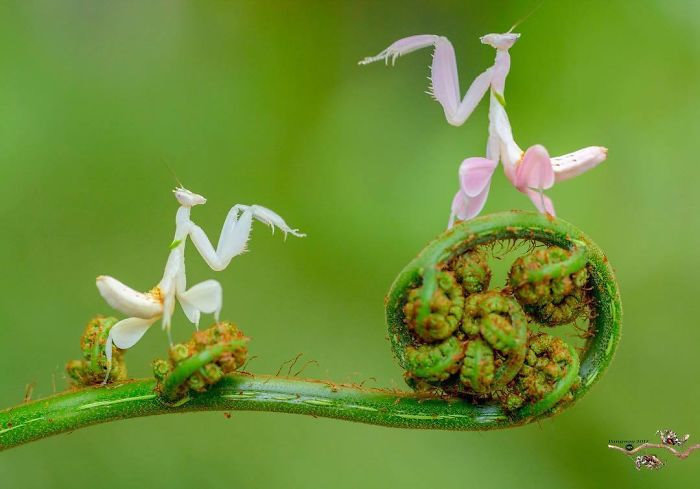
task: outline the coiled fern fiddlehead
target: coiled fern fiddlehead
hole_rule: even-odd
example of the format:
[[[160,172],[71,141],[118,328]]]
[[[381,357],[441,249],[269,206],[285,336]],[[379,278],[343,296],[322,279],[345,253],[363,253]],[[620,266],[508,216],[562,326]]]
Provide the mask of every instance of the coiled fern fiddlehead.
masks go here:
[[[172,349],[168,359],[154,362],[155,378],[123,381],[121,370],[112,368],[112,384],[99,386],[105,368],[98,359],[92,371],[90,355],[71,365],[74,380],[84,387],[0,411],[0,450],[52,435],[116,419],[198,410],[250,410],[297,413],[394,427],[455,430],[483,430],[514,427],[554,414],[581,398],[610,364],[620,335],[621,305],[614,274],[601,250],[583,233],[570,224],[534,213],[511,211],[482,217],[456,225],[432,242],[397,276],[387,298],[386,317],[394,354],[406,372],[407,381],[417,392],[367,388],[324,381],[252,374],[239,371],[247,353],[247,339],[231,323],[219,323]],[[521,259],[512,269],[505,288],[488,290],[492,276],[484,257],[484,250],[495,242],[526,240],[546,246]],[[582,316],[590,319],[581,351],[551,333],[553,326]],[[90,332],[93,343],[84,341],[84,351],[103,345],[108,320],[101,319],[102,330]]]

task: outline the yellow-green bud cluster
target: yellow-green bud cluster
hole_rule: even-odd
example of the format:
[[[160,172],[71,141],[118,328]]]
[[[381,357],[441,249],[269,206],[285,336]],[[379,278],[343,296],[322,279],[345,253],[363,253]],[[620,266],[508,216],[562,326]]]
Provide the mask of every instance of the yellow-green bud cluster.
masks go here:
[[[461,362],[464,357],[463,344],[459,342],[455,337],[450,338],[436,345],[423,345],[416,347],[409,347],[406,352],[406,357],[407,367],[410,372],[417,377],[429,381],[443,381],[449,378],[453,374],[459,371]]]
[[[470,294],[482,292],[488,289],[490,282],[492,273],[485,254],[478,251],[470,251],[459,256],[450,264],[450,268],[453,269],[458,281],[462,284],[465,294]]]
[[[407,382],[414,388],[442,389],[447,392],[485,395],[503,386],[513,378],[522,364],[524,358],[527,327],[526,317],[516,300],[498,290],[485,292],[490,283],[491,271],[484,255],[478,251],[471,250],[455,258],[436,273],[434,284],[423,284],[410,290],[403,309],[405,322],[413,334],[414,342],[404,350],[404,361],[407,372]],[[427,308],[423,303],[424,286],[433,285],[433,292]]]
[[[573,363],[572,353],[562,339],[543,333],[531,333],[528,342],[528,346],[524,364],[511,384],[499,394],[503,405],[510,410],[517,409],[525,403],[537,402],[542,399],[552,391],[559,380],[563,378]],[[570,390],[559,400],[559,405],[569,402],[573,399],[573,392],[580,386],[580,379],[576,380]]]
[[[479,402],[496,401],[509,411],[543,400],[565,374],[571,362],[571,351],[563,341],[552,336],[528,332],[528,323],[533,319],[549,326],[570,322],[580,315],[588,279],[585,257],[557,247],[550,247],[532,252],[514,262],[509,275],[509,288],[488,290],[492,273],[483,253],[477,250],[470,250],[437,266],[433,273],[423,273],[423,283],[408,290],[403,308],[404,320],[412,341],[403,348],[403,364],[406,369],[406,381],[412,388],[471,398]],[[573,397],[569,390],[559,402],[557,407]]]
[[[185,397],[189,392],[203,392],[223,378],[224,375],[234,372],[244,364],[247,356],[247,339],[234,323],[228,322],[219,322],[206,329],[195,332],[189,341],[173,345],[169,351],[169,356],[167,360],[158,359],[153,362],[154,375],[160,385],[164,385],[170,376],[176,374],[183,377],[175,393],[170,393],[173,398]],[[195,363],[202,353],[207,351],[217,352],[200,363]]]
[[[467,388],[478,394],[486,394],[502,387],[515,377],[524,360],[527,334],[527,319],[519,304],[511,297],[497,290],[472,295],[466,300],[464,320],[461,328],[467,339],[466,357],[459,378]]]
[[[112,356],[111,365],[108,364],[105,352],[107,338],[113,325],[117,323],[117,318],[97,316],[88,322],[81,339],[82,359],[69,361],[66,365],[66,372],[76,386],[86,386],[99,384],[107,380],[111,382],[125,380],[127,376],[126,364],[123,357],[125,352],[112,345]]]
[[[421,297],[422,287],[412,289],[409,293],[408,300],[404,308],[404,312],[407,323],[419,338],[427,342],[443,340],[451,336],[459,325],[463,315],[464,299],[462,287],[457,281],[453,272],[442,271],[437,273],[437,286],[429,301],[428,313],[421,317],[421,310],[423,303]]]
[[[584,261],[578,266],[571,267],[572,252],[559,247],[549,247],[536,250],[516,260],[511,268],[509,276],[509,284],[513,290],[514,295],[527,312],[544,325],[551,326],[570,323],[586,313],[587,301],[585,290],[589,275]],[[560,271],[569,266],[564,273]]]

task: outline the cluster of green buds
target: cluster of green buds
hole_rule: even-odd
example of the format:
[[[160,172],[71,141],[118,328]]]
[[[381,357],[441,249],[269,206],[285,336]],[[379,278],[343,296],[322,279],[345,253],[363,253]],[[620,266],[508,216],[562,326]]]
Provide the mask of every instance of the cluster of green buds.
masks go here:
[[[497,290],[472,295],[466,300],[465,313],[462,329],[467,337],[465,359],[460,374],[460,379],[466,388],[477,394],[487,394],[502,388],[515,377],[523,363],[526,351],[527,329],[527,319],[519,305],[513,298]]]
[[[436,278],[437,286],[432,294],[427,298],[423,297],[425,291],[423,287],[414,288],[409,292],[408,301],[403,309],[408,324],[418,337],[427,342],[443,340],[451,336],[460,324],[463,315],[464,303],[464,295],[462,285],[456,280],[454,272],[439,271]]]
[[[569,323],[586,314],[588,302],[586,296],[585,289],[589,276],[582,250],[571,251],[555,246],[536,250],[516,260],[510,270],[509,283],[514,295],[528,313],[542,324],[551,326]]]
[[[509,288],[489,290],[491,272],[483,252],[473,249],[459,255],[422,274],[423,283],[408,290],[403,308],[403,319],[413,340],[404,347],[402,360],[406,371],[406,381],[413,389],[432,391],[469,398],[477,402],[498,401],[507,412],[540,402],[545,398],[549,405],[565,403],[572,398],[571,389],[576,387],[572,376],[578,368],[576,352],[560,339],[550,335],[532,332],[527,325],[543,324],[549,326],[570,323],[580,315],[585,303],[585,287],[588,280],[585,257],[557,246],[535,250],[517,260],[509,273]],[[552,396],[556,396],[556,402],[550,402]]]
[[[562,339],[545,333],[530,333],[524,364],[519,371],[514,382],[498,394],[502,403],[509,410],[518,409],[526,403],[535,403],[550,395],[557,385],[567,374],[574,364],[573,352]],[[573,392],[580,387],[580,380],[577,376],[567,392],[561,396],[555,409],[564,404],[573,400]]]
[[[171,346],[168,360],[157,359],[153,363],[153,369],[162,397],[168,401],[176,401],[186,397],[191,393],[199,393],[204,392],[211,386],[217,383],[227,374],[233,373],[246,362],[248,338],[231,322],[219,322],[206,329],[195,332],[189,341]]]
[[[460,398],[460,402],[483,420],[503,418],[515,423],[530,422],[561,411],[581,398],[609,366],[619,340],[622,312],[619,293],[612,268],[601,249],[587,236],[569,223],[538,214],[519,211],[510,211],[463,221],[449,229],[428,244],[402,270],[393,282],[386,299],[386,320],[392,349],[405,374],[406,381],[421,397]],[[493,284],[490,259],[501,260],[505,254],[520,249],[521,245],[533,246],[502,267],[509,271],[504,283]],[[580,340],[568,341],[568,336],[577,336]]]
[[[107,360],[105,353],[106,344],[110,329],[119,321],[113,317],[96,316],[88,322],[80,342],[82,354],[82,359],[69,361],[66,365],[66,372],[76,386],[88,386],[102,383],[106,381],[117,381],[126,380],[127,376],[126,364],[123,357],[125,352],[112,345],[111,365]]]

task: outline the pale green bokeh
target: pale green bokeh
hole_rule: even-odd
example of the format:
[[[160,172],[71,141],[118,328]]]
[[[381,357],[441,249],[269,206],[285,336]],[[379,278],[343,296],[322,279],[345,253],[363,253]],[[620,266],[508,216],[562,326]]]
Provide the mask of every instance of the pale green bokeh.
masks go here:
[[[192,215],[213,240],[230,205],[253,202],[272,207],[309,237],[284,241],[257,224],[247,253],[216,277],[225,287],[223,316],[236,321],[252,339],[253,372],[272,372],[299,352],[321,364],[306,369],[311,377],[402,386],[401,372],[390,353],[383,322],[383,297],[396,273],[445,226],[460,160],[483,153],[486,135],[485,103],[461,129],[448,126],[438,105],[425,95],[430,54],[425,51],[400,59],[396,67],[357,66],[356,61],[409,34],[440,32],[455,43],[463,86],[493,61],[493,49],[478,44],[478,35],[506,30],[539,2],[44,2],[4,2],[0,8],[0,261],[3,277],[0,298],[0,406],[20,402],[27,383],[36,383],[35,398],[65,387],[63,363],[78,355],[78,336],[92,313],[109,311],[94,287],[95,275],[109,273],[140,289],[148,289],[160,278],[174,227],[171,166],[187,186],[210,199]],[[556,155],[593,143],[611,149],[606,164],[549,192],[561,216],[582,228],[606,251],[619,276],[624,306],[623,339],[612,367],[586,398],[557,418],[514,430],[484,433],[418,432],[269,413],[203,413],[117,422],[59,436],[0,454],[1,487],[300,487],[684,487],[696,482],[700,453],[682,462],[672,459],[660,473],[636,472],[628,459],[605,448],[609,438],[652,438],[664,426],[700,438],[698,376],[700,243],[698,146],[700,13],[697,1],[548,1],[522,25],[507,86],[508,106],[518,141],[524,146],[542,142]],[[149,361],[166,350],[166,336],[155,328],[127,356],[132,375],[148,375]],[[485,212],[530,207],[529,201],[511,188],[499,170]],[[215,276],[192,251],[187,265],[191,283]],[[174,334],[183,339],[191,330],[178,312]]]

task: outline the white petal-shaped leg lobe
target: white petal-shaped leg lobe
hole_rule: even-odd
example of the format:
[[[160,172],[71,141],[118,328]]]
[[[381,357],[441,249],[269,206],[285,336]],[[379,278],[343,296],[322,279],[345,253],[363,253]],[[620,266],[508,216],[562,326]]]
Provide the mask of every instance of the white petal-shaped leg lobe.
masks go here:
[[[551,188],[555,180],[554,173],[549,155],[546,149],[541,145],[535,145],[527,149],[520,164],[516,167],[515,184],[516,188],[522,191],[527,188],[539,190]]]
[[[479,157],[472,157],[464,160],[461,164],[459,170],[460,188],[468,197],[473,198],[481,194],[485,188],[489,186],[493,173],[497,165],[497,161],[491,160],[487,158]]]
[[[157,295],[149,293],[143,293],[135,290],[129,287],[112,277],[108,276],[98,276],[96,282],[97,288],[104,299],[110,306],[127,315],[146,319],[158,316],[162,313],[162,304]]]
[[[528,188],[521,191],[526,194],[530,199],[538,210],[539,212],[549,214],[552,216],[556,216],[552,201],[543,192]]]
[[[555,177],[557,182],[572,178],[581,174],[593,168],[602,162],[607,158],[607,148],[598,146],[590,146],[568,154],[552,158],[551,162]]]
[[[148,329],[159,317],[149,319],[137,318],[132,317],[124,319],[118,322],[111,328],[105,344],[105,354],[108,367],[108,371],[101,385],[106,384],[109,378],[109,374],[112,360],[112,353],[113,345],[121,349],[128,349],[139,341]]]
[[[375,56],[365,58],[358,63],[364,65],[377,61],[383,60],[387,63],[390,58],[393,64],[398,57],[420,49],[434,45],[439,36],[433,35],[415,35],[396,41],[387,48]]]
[[[217,318],[222,306],[222,288],[219,282],[215,280],[208,280],[195,285],[188,290],[178,295],[178,299],[186,315],[191,322],[198,325],[201,313],[210,314],[215,314]]]
[[[110,330],[109,337],[116,346],[121,349],[127,349],[131,347],[139,341],[148,329],[158,318],[145,319],[132,317],[124,319],[116,323]]]
[[[183,300],[180,296],[178,296],[180,304],[188,320],[196,326],[198,326],[200,321],[201,312],[193,305],[188,302]]]

